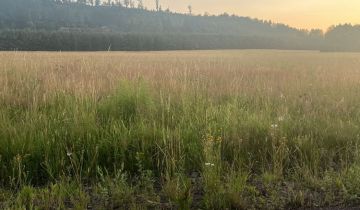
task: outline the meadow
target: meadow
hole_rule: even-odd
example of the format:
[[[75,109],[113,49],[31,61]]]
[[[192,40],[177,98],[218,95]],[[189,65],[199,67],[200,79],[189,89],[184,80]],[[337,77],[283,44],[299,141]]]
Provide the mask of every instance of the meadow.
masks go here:
[[[325,53],[305,51],[246,50],[240,51],[223,51],[118,52],[0,52],[0,209],[286,209],[354,206],[360,204],[360,53]]]

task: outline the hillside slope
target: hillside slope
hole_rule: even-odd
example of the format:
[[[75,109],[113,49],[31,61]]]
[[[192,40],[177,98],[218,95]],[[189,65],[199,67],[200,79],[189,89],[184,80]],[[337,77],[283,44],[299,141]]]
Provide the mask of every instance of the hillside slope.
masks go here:
[[[141,8],[132,8],[119,5],[101,5],[95,6],[79,3],[65,3],[58,0],[3,0],[0,9],[0,50],[11,50],[15,49],[22,50],[159,50],[194,49],[256,49],[260,48],[267,49],[292,49],[313,50],[328,49],[345,50],[350,47],[352,51],[360,48],[360,44],[353,45],[358,42],[347,41],[335,46],[331,45],[334,39],[342,39],[349,29],[356,31],[356,27],[349,26],[345,32],[334,27],[330,32],[330,41],[327,40],[327,35],[318,30],[309,31],[296,29],[283,24],[275,24],[270,21],[265,21],[246,17],[232,16],[225,14],[218,16],[197,16],[174,13],[170,11],[151,11]]]

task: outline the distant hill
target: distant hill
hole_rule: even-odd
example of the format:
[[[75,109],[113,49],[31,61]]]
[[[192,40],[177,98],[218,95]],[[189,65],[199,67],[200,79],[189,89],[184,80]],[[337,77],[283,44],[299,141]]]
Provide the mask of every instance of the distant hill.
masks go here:
[[[2,0],[0,10],[0,50],[118,50],[171,50],[194,49],[290,49],[313,50],[349,50],[353,51],[360,50],[359,26],[353,26],[349,25],[333,27],[325,35],[319,30],[308,31],[296,29],[283,24],[275,24],[270,22],[244,17],[232,16],[225,14],[218,16],[196,16],[185,14],[174,13],[170,11],[151,11],[143,9],[142,5],[135,5],[130,1],[122,2],[118,1],[100,5],[99,1],[92,1],[80,0],[76,2],[61,0]]]

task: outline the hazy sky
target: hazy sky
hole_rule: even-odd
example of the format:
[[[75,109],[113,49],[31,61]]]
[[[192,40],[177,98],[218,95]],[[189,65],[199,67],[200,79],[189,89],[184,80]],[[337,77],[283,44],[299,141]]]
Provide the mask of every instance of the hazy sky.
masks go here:
[[[317,28],[326,29],[333,24],[346,23],[360,23],[360,0],[160,0],[163,9],[169,8],[174,11],[185,12],[187,11],[187,6],[192,4],[193,13],[199,14],[200,13],[208,12],[212,14],[217,14],[225,12],[242,16],[246,16],[255,17],[261,19],[272,20],[275,22],[281,22],[299,28],[304,28],[308,29],[313,28]],[[154,7],[155,0],[143,0],[149,9]]]

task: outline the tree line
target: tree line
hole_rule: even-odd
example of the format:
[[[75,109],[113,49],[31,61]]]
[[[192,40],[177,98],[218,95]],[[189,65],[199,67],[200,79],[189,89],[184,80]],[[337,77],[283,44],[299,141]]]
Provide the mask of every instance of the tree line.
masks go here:
[[[226,14],[216,16],[207,14],[201,15],[193,15],[191,5],[188,14],[175,13],[167,9],[162,9],[160,0],[155,0],[155,10],[146,9],[142,0],[109,0],[105,1],[95,0],[2,0],[0,11],[0,50],[49,50],[90,51],[103,50],[171,50],[194,49],[289,49],[343,51],[360,51],[360,26],[346,24],[331,27],[325,33],[319,29],[309,30],[302,30],[273,22]]]

